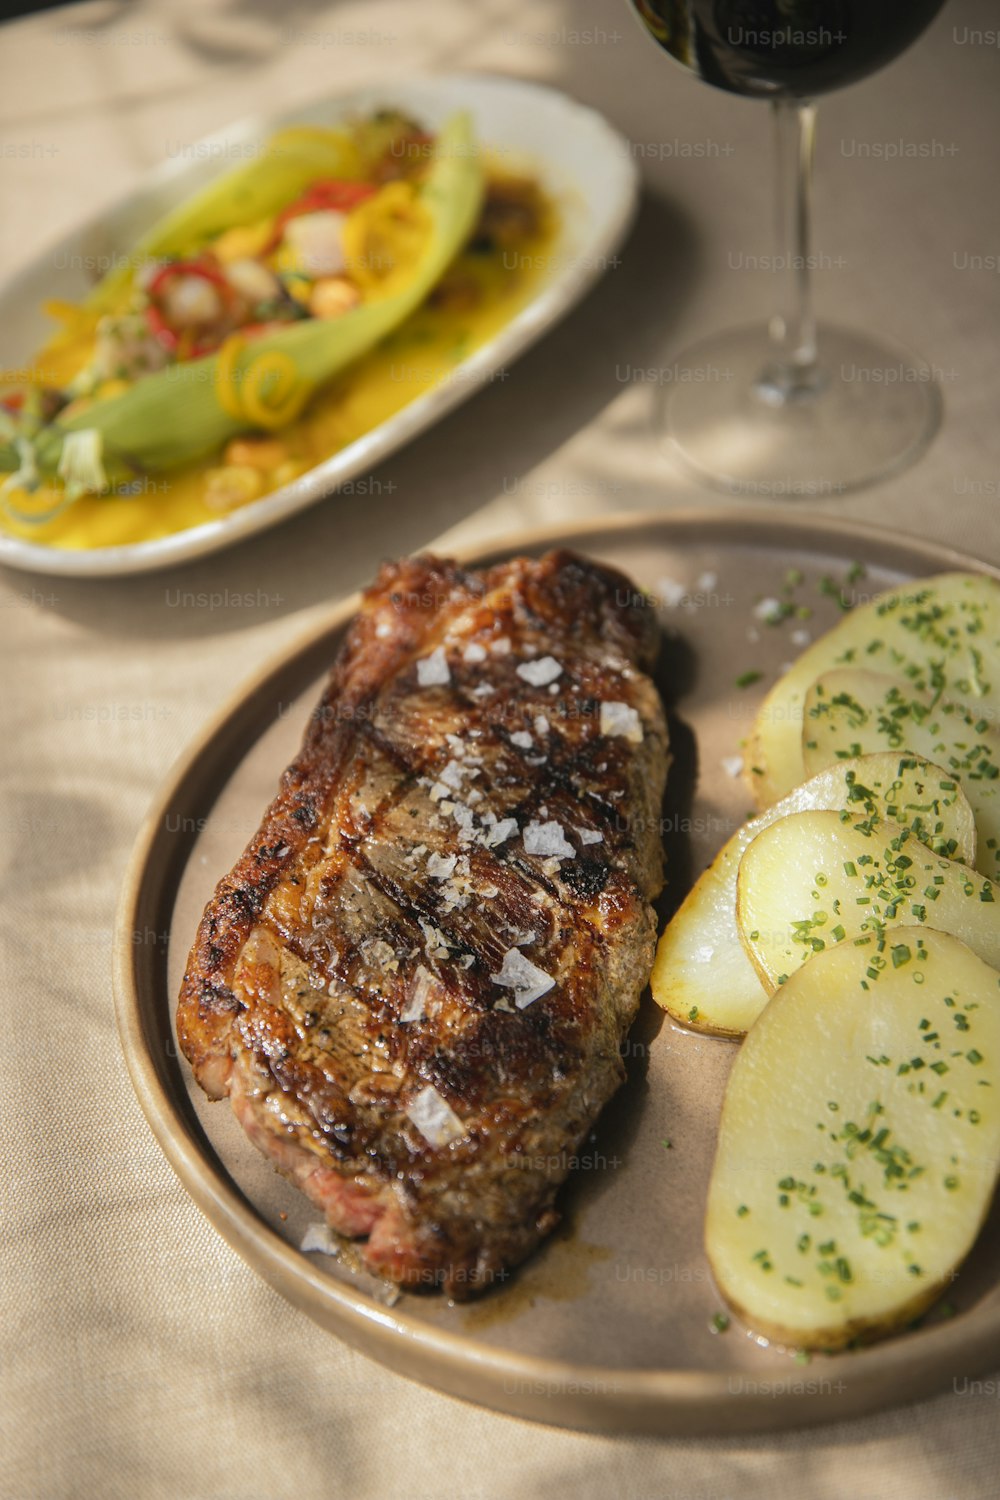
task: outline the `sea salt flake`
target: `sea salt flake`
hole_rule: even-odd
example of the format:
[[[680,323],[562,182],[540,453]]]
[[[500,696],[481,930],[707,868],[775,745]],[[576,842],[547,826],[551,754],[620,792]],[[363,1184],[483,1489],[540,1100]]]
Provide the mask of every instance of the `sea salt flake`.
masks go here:
[[[496,692],[496,688],[488,683],[484,683],[471,690],[471,696],[478,698],[483,698],[491,695]]]
[[[464,647],[463,656],[463,660],[470,663],[479,663],[486,660],[487,653],[484,647],[480,644],[475,642],[471,642]]]
[[[517,948],[511,948],[505,954],[500,972],[490,976],[493,983],[503,988],[511,989],[514,993],[515,1005],[520,1009],[527,1007],[555,986],[555,980],[535,965]]]
[[[444,1147],[465,1134],[465,1126],[447,1102],[432,1085],[426,1085],[415,1097],[406,1108],[406,1115],[430,1144],[435,1147]]]
[[[604,836],[600,831],[587,829],[580,827],[576,827],[575,829],[583,845],[590,845],[604,842]]]
[[[559,874],[561,869],[561,859],[552,857],[542,861],[541,867],[542,873],[548,876],[554,876]]]
[[[743,770],[744,764],[742,756],[730,756],[722,758],[720,763],[722,768],[728,776],[734,779],[739,777]]]
[[[778,599],[771,597],[765,597],[754,606],[752,612],[755,618],[767,623],[778,622],[782,617],[782,605]]]
[[[437,780],[453,790],[460,790],[465,777],[469,774],[463,766],[456,759],[450,759],[439,773]]]
[[[501,656],[509,654],[511,650],[511,643],[508,637],[501,637],[491,643],[490,648],[490,652],[494,655]]]
[[[552,820],[544,823],[533,820],[525,828],[523,834],[523,843],[526,854],[558,859],[577,857],[575,847],[566,839],[564,828],[558,821]]]
[[[511,743],[520,748],[529,749],[533,747],[533,739],[531,734],[526,731],[517,731],[510,736]]]
[[[540,737],[547,735],[550,728],[550,723],[547,717],[543,714],[538,714],[534,720],[534,733]]]
[[[469,896],[462,891],[458,886],[452,883],[443,886],[440,902],[441,913],[446,915],[456,910],[466,907],[469,902]]]
[[[513,837],[518,831],[518,825],[515,818],[509,817],[490,823],[484,831],[481,840],[486,848],[493,848]]]
[[[560,663],[551,656],[545,656],[537,660],[522,662],[517,668],[517,675],[531,686],[540,687],[546,686],[554,682],[562,673],[563,669]]]
[[[416,664],[417,670],[417,679],[420,686],[444,685],[451,681],[450,672],[445,653],[444,647],[440,646],[427,656],[419,659]]]
[[[375,629],[375,636],[380,639],[384,639],[391,636],[393,627],[391,622],[387,620],[383,620],[378,622]]]
[[[415,981],[413,991],[407,1005],[400,1015],[400,1022],[409,1022],[424,1019],[428,1000],[432,994],[435,986],[434,976],[422,965],[418,965],[414,975]]]
[[[632,743],[641,743],[643,739],[643,730],[638,711],[623,701],[602,701],[600,709],[600,734],[610,737],[621,737]]]
[[[810,644],[812,638],[810,632],[803,628],[792,631],[791,640],[793,644],[800,647],[804,647]]]
[[[442,856],[435,852],[430,854],[427,863],[427,872],[434,880],[447,880],[454,874],[458,860],[458,855]]]
[[[395,951],[384,939],[369,939],[363,945],[366,958],[382,970],[398,970],[399,960]]]
[[[327,1224],[320,1222],[308,1225],[300,1245],[300,1250],[305,1253],[323,1253],[329,1255],[336,1255],[338,1248],[333,1236],[333,1232]]]
[[[417,918],[425,940],[425,950],[430,957],[439,958],[448,958],[450,950],[445,935],[436,927],[422,918]]]
[[[696,586],[699,591],[710,591],[714,589],[718,582],[718,573],[709,570],[701,573],[697,579]]]
[[[460,803],[454,803],[453,808],[453,816],[461,831],[466,834],[471,835],[475,820],[470,808]]]

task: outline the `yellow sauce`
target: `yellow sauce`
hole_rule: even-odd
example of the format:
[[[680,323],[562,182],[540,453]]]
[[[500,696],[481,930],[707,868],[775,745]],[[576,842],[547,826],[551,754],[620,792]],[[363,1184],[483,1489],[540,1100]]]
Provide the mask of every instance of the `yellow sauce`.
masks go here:
[[[554,220],[534,238],[521,240],[514,249],[461,254],[445,278],[450,287],[476,286],[478,293],[469,305],[435,305],[433,300],[421,307],[387,339],[316,396],[299,420],[272,435],[280,439],[303,472],[365,435],[453,373],[459,364],[503,327],[530,298],[549,266],[556,227]],[[220,511],[204,503],[205,474],[222,463],[221,454],[170,473],[152,474],[139,481],[141,493],[85,496],[45,524],[20,523],[8,516],[0,516],[0,527],[10,534],[61,549],[84,550],[148,541],[220,519]],[[51,492],[19,498],[26,509],[36,500],[41,511],[60,498]]]

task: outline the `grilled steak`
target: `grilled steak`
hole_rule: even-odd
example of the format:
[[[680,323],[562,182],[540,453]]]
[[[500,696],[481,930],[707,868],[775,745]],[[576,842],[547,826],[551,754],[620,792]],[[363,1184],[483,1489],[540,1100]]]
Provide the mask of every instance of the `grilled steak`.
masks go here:
[[[249,1138],[320,1207],[337,1233],[366,1240],[363,1260],[373,1272],[409,1287],[441,1286],[456,1299],[473,1294],[524,1257],[559,1220],[552,1201],[577,1149],[625,1075],[619,1051],[651,969],[656,934],[650,902],[661,887],[659,815],[668,759],[664,711],[648,675],[657,648],[654,615],[623,576],[565,551],[473,572],[429,555],[383,567],[351,629],[301,747],[255,837],[207,906],[190,957],[178,1008],[178,1036],[200,1084],[212,1098],[227,1095]]]

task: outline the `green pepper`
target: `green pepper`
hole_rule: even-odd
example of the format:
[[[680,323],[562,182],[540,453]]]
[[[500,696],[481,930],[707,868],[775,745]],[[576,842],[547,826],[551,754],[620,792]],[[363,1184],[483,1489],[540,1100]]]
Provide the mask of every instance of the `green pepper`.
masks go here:
[[[483,193],[483,171],[467,113],[454,115],[440,131],[424,178],[414,188],[430,220],[430,233],[408,283],[388,296],[364,304],[334,320],[309,319],[247,340],[237,338],[213,355],[180,363],[142,378],[122,394],[94,402],[81,411],[41,429],[34,442],[39,471],[56,474],[66,433],[93,430],[100,435],[107,470],[164,470],[184,466],[219,451],[229,439],[244,431],[284,425],[295,418],[313,392],[374,346],[410,315],[425,299],[468,238],[476,222]],[[244,204],[242,223],[266,212],[277,182],[272,172],[254,173],[233,173],[217,195],[207,192],[178,210],[141,243],[138,254],[190,253],[192,240],[230,227],[238,200]],[[17,468],[17,459],[11,446],[0,450],[0,468]],[[94,293],[103,301],[115,272]],[[308,168],[311,180],[318,174],[315,161]],[[283,203],[290,196],[286,177]]]

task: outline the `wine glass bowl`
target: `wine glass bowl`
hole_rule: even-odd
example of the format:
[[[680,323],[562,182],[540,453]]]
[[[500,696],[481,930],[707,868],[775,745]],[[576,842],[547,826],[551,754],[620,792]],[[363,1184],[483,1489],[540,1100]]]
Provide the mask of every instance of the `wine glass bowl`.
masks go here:
[[[632,0],[635,11],[653,38],[677,61],[714,86],[746,96],[770,99],[780,96],[808,99],[855,82],[882,68],[916,39],[940,9],[944,0]]]
[[[718,334],[679,357],[690,368],[721,372],[721,378],[677,384],[667,400],[666,424],[673,450],[701,478],[741,493],[837,493],[871,482],[910,463],[925,447],[940,421],[941,397],[925,362],[881,340],[816,323],[811,300],[811,191],[816,122],[814,96],[853,83],[884,66],[913,42],[939,11],[945,0],[657,0],[629,0],[635,15],[668,56],[703,81],[740,96],[770,101],[775,123],[778,187],[778,264],[781,268],[782,302],[767,327]]]

